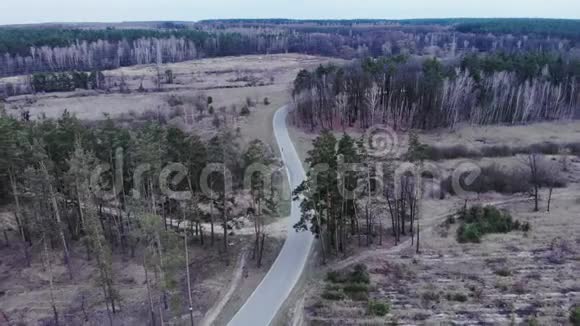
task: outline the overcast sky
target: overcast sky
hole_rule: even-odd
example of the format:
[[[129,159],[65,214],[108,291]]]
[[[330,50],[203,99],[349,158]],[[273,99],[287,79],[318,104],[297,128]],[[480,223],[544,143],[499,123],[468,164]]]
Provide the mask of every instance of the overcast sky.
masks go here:
[[[393,0],[0,0],[0,24],[36,23],[41,22],[102,22],[168,20],[191,21],[214,18],[299,18],[314,19],[388,18],[392,19],[405,18],[474,17],[536,17],[559,18],[580,18],[580,0]]]

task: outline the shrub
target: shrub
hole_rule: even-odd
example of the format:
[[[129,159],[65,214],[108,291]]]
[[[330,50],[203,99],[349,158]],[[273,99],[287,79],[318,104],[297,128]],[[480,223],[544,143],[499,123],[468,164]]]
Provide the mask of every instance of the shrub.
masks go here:
[[[345,283],[346,281],[346,277],[341,273],[337,271],[329,271],[327,274],[327,278],[326,276],[327,281],[334,283]]]
[[[532,318],[527,319],[526,324],[528,326],[540,326],[540,325],[539,321],[535,318],[532,317]]]
[[[566,147],[570,152],[572,154],[578,156],[580,156],[580,142],[576,143],[570,143],[566,145]]]
[[[499,276],[506,277],[511,276],[511,271],[509,269],[505,268],[502,268],[495,271],[495,274]]]
[[[556,155],[560,154],[563,148],[568,149],[573,155],[580,155],[580,143],[575,143],[561,144],[545,141],[547,142],[538,143],[525,146],[512,147],[507,145],[490,145],[484,146],[478,149],[469,148],[464,145],[442,146],[426,146],[426,152],[427,158],[434,161],[441,160],[445,160],[461,158],[498,157],[507,157],[522,154],[538,153],[548,155]]]
[[[361,292],[368,292],[369,290],[369,288],[367,284],[359,283],[351,283],[344,286],[344,292],[348,293]]]
[[[500,210],[492,206],[483,207],[476,205],[467,210],[462,210],[458,213],[459,217],[462,221],[462,225],[457,229],[457,241],[461,243],[471,242],[474,243],[480,243],[482,235],[494,233],[507,233],[513,230],[517,230],[516,226],[521,226],[522,230],[527,223],[527,230],[529,230],[529,223],[514,222],[512,217],[509,213],[500,211]]]
[[[211,116],[212,115],[214,114],[215,110],[213,106],[209,106],[208,112]]]
[[[461,243],[467,243],[469,242],[473,243],[477,243],[481,242],[481,237],[482,235],[477,225],[462,225],[458,228],[457,233],[457,241]]]
[[[470,184],[466,184],[464,179],[460,178],[459,183],[463,190],[478,193],[484,193],[493,191],[504,194],[524,193],[529,191],[530,185],[527,181],[529,178],[529,173],[523,170],[515,169],[511,170],[503,169],[499,166],[493,163],[492,165],[481,168],[479,176]],[[456,194],[456,189],[454,189],[452,176],[449,177],[441,181],[441,191],[454,195]],[[470,173],[464,173],[465,177]]]
[[[531,226],[529,222],[524,222],[526,223],[521,224],[521,230],[524,232],[529,232],[531,230]]]
[[[356,291],[356,289],[361,289],[364,287],[368,292],[368,285],[370,282],[370,278],[365,265],[363,264],[356,264],[351,273],[347,273],[336,271],[331,271],[327,273],[326,280],[332,283],[338,284],[339,283],[349,283],[345,287],[352,291]]]
[[[379,316],[383,317],[383,316],[387,315],[390,311],[390,304],[385,302],[375,301],[369,301],[368,310],[370,315]]]
[[[369,294],[366,292],[350,292],[352,293],[347,293],[348,296],[351,300],[356,301],[368,301],[369,299]]]
[[[169,116],[168,114],[169,119],[173,119],[177,117],[181,117],[185,115],[185,112],[183,108],[181,107],[175,107],[171,112],[170,110]]]
[[[570,312],[570,316],[569,319],[572,325],[576,326],[580,326],[580,306],[575,306],[577,307],[573,307]]]
[[[212,123],[215,128],[219,128],[221,124],[221,121],[217,115],[215,115],[213,120]]]
[[[468,296],[462,293],[449,293],[445,296],[448,301],[465,302],[468,300]]]
[[[240,115],[242,116],[246,116],[250,115],[250,111],[248,106],[246,105],[244,105],[240,111]]]
[[[180,97],[175,95],[171,95],[167,97],[167,102],[170,107],[174,107],[179,106],[184,104],[184,102],[183,98]]]
[[[541,153],[547,155],[558,155],[561,149],[560,145],[552,142],[544,142],[542,143],[534,144],[528,147],[523,153]]]
[[[213,99],[212,96],[208,96],[207,99],[207,104],[210,105],[213,103]]]
[[[353,272],[350,274],[349,281],[353,283],[362,283],[369,284],[370,282],[370,277],[367,271],[367,269],[366,265],[362,264],[357,264],[354,268]]]
[[[340,291],[341,289],[340,285],[334,284],[329,284],[326,286],[326,290],[329,291]]]
[[[165,72],[166,83],[169,84],[173,84],[174,80],[174,75],[172,70],[171,69],[167,69]]]
[[[517,282],[513,284],[513,292],[517,294],[521,295],[526,293],[526,284],[525,282],[520,280],[520,281]]]
[[[427,145],[425,149],[426,157],[429,159],[434,161],[461,158],[469,158],[480,157],[481,153],[476,150],[468,148],[464,145],[442,146],[431,146]]]
[[[440,297],[439,293],[438,293],[434,291],[426,291],[428,292],[423,292],[421,295],[422,300],[426,302],[439,302]]]
[[[322,292],[322,298],[328,300],[336,301],[343,300],[345,297],[344,293],[337,291],[327,291],[329,290]]]
[[[255,102],[249,97],[247,97],[246,100],[246,105],[249,107],[253,107],[255,106]]]
[[[268,97],[265,97],[263,101],[263,104],[266,106],[270,105],[270,101]]]
[[[482,156],[487,157],[507,157],[515,155],[516,151],[509,146],[505,145],[495,145],[491,146],[484,146],[481,150]]]

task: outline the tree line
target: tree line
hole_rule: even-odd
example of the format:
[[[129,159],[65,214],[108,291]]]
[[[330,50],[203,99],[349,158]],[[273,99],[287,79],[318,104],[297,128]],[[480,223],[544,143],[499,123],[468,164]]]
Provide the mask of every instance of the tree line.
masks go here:
[[[76,89],[100,89],[105,83],[105,78],[101,71],[95,71],[90,73],[73,71],[74,72],[46,73],[36,73],[31,76],[31,86],[34,92],[52,92],[73,91]]]
[[[293,96],[296,109],[293,113],[295,123],[311,129],[336,129],[352,127],[367,128],[374,124],[386,124],[398,129],[412,128],[429,129],[441,127],[453,127],[462,122],[474,124],[517,124],[536,121],[570,119],[578,116],[580,61],[553,56],[543,53],[468,55],[461,60],[444,62],[434,59],[421,60],[404,56],[395,56],[363,59],[343,67],[331,65],[321,66],[313,71],[300,70],[294,82]]]
[[[76,70],[88,71],[110,69],[141,64],[155,64],[193,60],[198,58],[247,54],[276,53],[283,53],[287,51],[283,38],[279,38],[277,33],[262,33],[244,34],[233,31],[218,31],[210,32],[191,30],[78,30],[47,29],[43,33],[34,28],[24,29],[0,29],[0,76],[6,76],[44,72],[52,72]]]
[[[233,218],[232,209],[236,201],[235,193],[243,188],[244,170],[255,163],[269,168],[273,161],[271,152],[261,141],[255,140],[243,151],[233,135],[226,129],[206,142],[194,134],[187,134],[177,128],[155,123],[148,123],[139,127],[127,128],[110,119],[90,124],[82,122],[66,112],[57,120],[43,119],[36,121],[19,120],[0,112],[0,202],[13,208],[16,230],[3,229],[6,241],[21,254],[27,265],[41,261],[50,278],[51,304],[56,325],[63,321],[54,294],[59,286],[51,280],[55,273],[54,266],[62,263],[53,259],[55,252],[60,251],[69,279],[77,277],[76,267],[83,260],[96,262],[97,281],[111,326],[122,299],[116,285],[118,281],[112,267],[112,257],[116,255],[141,261],[146,273],[146,283],[151,324],[162,324],[170,318],[170,307],[186,312],[193,302],[180,303],[179,272],[188,267],[187,249],[194,241],[205,247],[216,245],[221,236],[221,251],[228,262],[229,224]],[[251,209],[246,213],[254,217],[256,232],[256,257],[260,265],[265,236],[263,225],[265,216],[277,213],[278,192],[276,187],[264,187],[263,175],[253,175],[249,190],[252,197]],[[213,164],[221,164],[207,176],[209,190],[204,192],[199,180],[205,168]],[[169,195],[167,189],[189,195],[182,198]],[[166,168],[177,163],[181,166],[167,172]],[[224,233],[220,236],[216,232],[218,224]]]
[[[310,168],[304,181],[293,192],[294,200],[301,200],[301,220],[293,227],[298,231],[311,231],[320,242],[323,263],[332,255],[345,254],[352,242],[357,241],[359,246],[375,244],[382,245],[388,229],[397,245],[404,238],[410,238],[416,247],[416,251],[420,253],[420,222],[423,185],[420,172],[426,158],[426,149],[415,133],[411,133],[406,159],[407,166],[402,170],[395,166],[395,158],[386,156],[381,158],[381,162],[375,162],[367,149],[368,140],[363,137],[357,140],[345,133],[338,139],[330,130],[324,130],[318,138],[313,141],[313,149],[309,151],[306,161]]]
[[[564,19],[521,18],[444,18],[442,19],[409,19],[399,20],[377,19],[336,19],[322,20],[270,19],[232,19],[204,20],[199,22],[199,24],[224,26],[233,24],[257,26],[264,25],[293,25],[334,26],[381,25],[429,26],[435,25],[452,27],[454,31],[469,33],[488,33],[505,34],[509,33],[514,34],[551,36],[577,39],[580,35],[580,20]]]
[[[493,52],[497,51],[516,52],[541,50],[567,54],[574,49],[574,38],[552,33],[548,35],[537,33],[512,35],[509,31],[495,34],[456,30],[448,27],[455,24],[448,21],[409,21],[385,22],[369,20],[316,22],[306,21],[265,20],[249,21],[202,21],[192,27],[149,29],[80,29],[23,27],[19,28],[0,28],[0,76],[7,76],[32,73],[77,70],[87,71],[109,69],[132,65],[165,62],[176,62],[206,57],[237,55],[283,53],[291,52],[339,57],[348,59],[369,56],[408,54],[419,55],[429,54],[441,57],[449,57],[472,52]]]

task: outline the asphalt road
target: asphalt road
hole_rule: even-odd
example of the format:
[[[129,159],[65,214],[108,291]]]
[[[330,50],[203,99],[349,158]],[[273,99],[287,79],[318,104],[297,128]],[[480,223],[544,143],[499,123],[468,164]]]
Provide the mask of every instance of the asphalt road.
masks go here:
[[[288,236],[280,253],[271,268],[257,288],[228,324],[230,326],[269,326],[276,314],[294,287],[303,271],[313,242],[313,235],[309,232],[295,232],[292,227],[300,218],[299,202],[292,202],[291,215],[289,219],[289,231]],[[276,112],[273,120],[274,132],[287,172],[290,185],[293,190],[298,185],[305,179],[305,173],[299,157],[290,138],[286,125],[287,107],[283,107]]]

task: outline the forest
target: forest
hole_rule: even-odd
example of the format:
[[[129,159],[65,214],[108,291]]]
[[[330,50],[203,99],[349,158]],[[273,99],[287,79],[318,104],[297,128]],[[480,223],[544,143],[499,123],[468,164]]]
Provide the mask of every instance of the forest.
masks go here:
[[[420,253],[420,223],[422,194],[423,188],[413,174],[415,168],[422,165],[426,158],[426,148],[415,133],[411,133],[406,159],[416,165],[404,173],[395,173],[393,159],[382,157],[380,161],[374,163],[367,148],[368,139],[354,139],[345,132],[338,140],[330,130],[324,130],[313,142],[313,149],[309,151],[306,161],[310,168],[304,181],[293,192],[294,200],[301,200],[301,220],[293,227],[298,231],[309,231],[316,235],[320,242],[323,264],[333,255],[345,254],[356,242],[359,247],[375,245],[382,246],[388,230],[397,245],[405,236],[410,236],[416,252]],[[381,203],[386,207],[388,213],[378,214],[373,210]]]
[[[521,124],[537,121],[572,119],[580,114],[578,107],[579,95],[577,81],[580,74],[580,60],[569,60],[543,53],[508,54],[501,53],[485,55],[468,55],[458,62],[443,62],[435,58],[419,60],[401,56],[362,59],[346,67],[322,66],[314,71],[301,71],[295,79],[293,93],[295,109],[293,113],[296,124],[312,129],[342,129],[352,127],[366,128],[378,123],[392,126],[396,129],[420,128],[429,129],[445,127],[454,128],[458,123],[465,122],[478,125],[491,124]]]
[[[161,28],[141,29],[104,28],[28,27],[0,27],[0,76],[8,76],[44,72],[78,70],[87,71],[118,68],[122,66],[183,61],[206,57],[253,54],[285,53],[289,52],[339,57],[348,59],[372,56],[407,54],[414,55],[433,55],[442,58],[477,52],[497,52],[545,51],[567,55],[574,50],[579,30],[577,21],[557,20],[415,20],[389,21],[375,20],[299,21],[281,19],[277,20],[218,20],[202,21],[193,25],[161,24]]]
[[[10,117],[1,111],[0,121],[0,203],[13,205],[16,223],[14,231],[3,227],[5,240],[21,257],[26,266],[40,262],[49,275],[55,275],[54,266],[61,264],[49,257],[59,251],[70,280],[80,277],[78,267],[85,262],[96,261],[100,294],[106,304],[107,319],[101,319],[102,324],[112,324],[124,300],[116,289],[119,279],[113,274],[112,256],[141,261],[144,269],[152,274],[146,284],[149,300],[150,325],[162,324],[175,311],[186,313],[192,302],[183,302],[180,282],[188,245],[196,244],[205,248],[217,246],[221,240],[220,250],[228,262],[228,234],[236,192],[242,188],[245,169],[254,164],[269,167],[273,162],[273,155],[262,142],[255,140],[244,150],[240,148],[235,136],[226,129],[207,141],[156,120],[128,127],[110,119],[99,122],[83,122],[66,112],[57,120],[43,119],[32,121]],[[256,216],[256,237],[263,240],[259,214],[277,214],[278,193],[274,187],[265,187],[264,175],[255,174],[250,181],[253,207],[248,213]],[[51,279],[50,286],[54,324],[77,324],[78,315],[65,317],[58,300],[58,284]],[[220,163],[207,176],[208,190],[204,191],[200,178],[204,169]],[[98,318],[98,308],[91,312],[91,318]],[[224,234],[218,235],[217,224]],[[202,204],[210,210],[200,209]],[[85,322],[89,318],[85,311]]]

